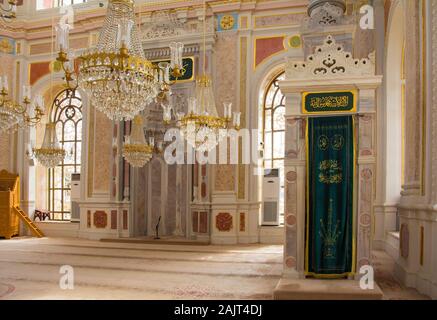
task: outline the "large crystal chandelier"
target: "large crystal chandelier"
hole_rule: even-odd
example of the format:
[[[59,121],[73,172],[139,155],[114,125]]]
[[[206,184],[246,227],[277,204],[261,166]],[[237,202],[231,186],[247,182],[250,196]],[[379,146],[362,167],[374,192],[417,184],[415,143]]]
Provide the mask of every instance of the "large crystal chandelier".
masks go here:
[[[118,121],[125,119],[130,120],[147,106],[157,95],[160,88],[159,81],[159,72],[149,60],[145,59],[134,22],[134,0],[109,0],[107,15],[99,36],[99,41],[96,49],[84,53],[78,57],[78,75],[75,76],[75,69],[73,57],[67,57],[69,25],[60,25],[57,29],[59,52],[57,60],[62,63],[66,80],[70,88],[74,90],[78,86],[86,90],[94,106],[100,111],[106,114],[110,119]]]
[[[33,153],[40,164],[47,168],[53,168],[59,164],[64,158],[66,153],[64,149],[60,145],[57,138],[55,124],[56,123],[50,122],[46,124],[44,138],[41,148],[33,149]]]
[[[144,131],[144,123],[143,119],[141,115],[137,115],[132,122],[132,130],[130,136],[125,136],[125,141],[123,145],[122,154],[126,161],[133,167],[142,167],[150,161],[153,155],[154,149],[154,143],[153,139],[147,143],[145,138]]]
[[[17,0],[7,0],[5,4],[0,4],[0,22],[7,23],[16,18],[16,12]]]
[[[9,85],[7,76],[0,76],[0,132],[19,127],[29,127],[38,124],[44,114],[44,103],[41,95],[37,95],[32,103],[30,86],[23,86],[23,93],[24,97],[21,104],[15,103],[9,96]]]
[[[225,129],[228,128],[232,118],[232,103],[224,103],[224,117],[218,115],[213,89],[212,81],[210,77],[206,72],[206,1],[204,1],[204,16],[203,45],[203,74],[197,79],[196,86],[195,96],[188,99],[188,113],[176,112],[176,125],[180,128],[181,134],[194,149],[201,152],[209,151],[216,147],[219,142],[227,135]],[[171,106],[163,106],[164,111],[163,115],[165,124],[171,122],[172,114]],[[233,125],[237,130],[240,126],[240,120],[241,114],[235,111],[233,118]]]

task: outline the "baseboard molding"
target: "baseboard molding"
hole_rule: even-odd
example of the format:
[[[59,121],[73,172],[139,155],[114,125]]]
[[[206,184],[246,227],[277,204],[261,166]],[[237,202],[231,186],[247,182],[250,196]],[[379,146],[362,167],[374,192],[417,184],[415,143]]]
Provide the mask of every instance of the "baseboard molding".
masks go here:
[[[370,290],[364,290],[360,288],[359,281],[351,280],[328,280],[306,279],[295,279],[281,278],[274,291],[273,298],[275,300],[381,300],[383,297],[383,293],[376,283],[374,289]]]
[[[265,226],[261,226],[259,230],[259,243],[266,244],[284,244],[285,240],[285,230],[283,226],[273,227]]]
[[[385,248],[384,248],[386,253],[390,255],[395,261],[399,258],[399,241],[400,243],[399,237],[397,237],[392,233],[388,232],[386,235]]]
[[[119,234],[114,232],[101,232],[85,231],[81,230],[80,232],[79,230],[79,237],[82,238],[90,240],[113,239],[117,239],[119,238]],[[129,234],[127,230],[126,232],[122,233],[121,237],[125,238],[129,237]]]
[[[45,236],[50,237],[58,237],[75,238],[79,237],[79,224],[75,223],[65,222],[66,223],[60,222],[34,222],[37,227],[43,232]]]
[[[255,235],[256,236],[238,236],[238,243],[241,244],[253,244],[260,243],[259,238],[259,237]]]
[[[399,281],[405,286],[409,288],[414,288],[420,293],[424,295],[428,296],[432,299],[437,300],[437,283],[434,283],[430,280],[425,278],[418,273],[409,272],[402,267],[398,262],[395,263],[394,274],[395,278]]]
[[[217,236],[211,236],[211,244],[220,245],[231,245],[239,243],[236,236],[229,236],[225,237]]]

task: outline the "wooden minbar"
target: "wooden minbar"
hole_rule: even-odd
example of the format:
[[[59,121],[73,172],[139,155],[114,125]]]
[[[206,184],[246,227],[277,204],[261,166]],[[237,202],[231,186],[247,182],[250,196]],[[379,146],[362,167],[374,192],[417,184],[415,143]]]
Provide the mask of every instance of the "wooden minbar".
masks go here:
[[[5,237],[3,238],[9,239],[19,233],[19,216],[15,212],[15,208],[19,207],[20,195],[20,183],[19,176],[15,174],[10,173],[5,170],[0,172],[0,237]]]

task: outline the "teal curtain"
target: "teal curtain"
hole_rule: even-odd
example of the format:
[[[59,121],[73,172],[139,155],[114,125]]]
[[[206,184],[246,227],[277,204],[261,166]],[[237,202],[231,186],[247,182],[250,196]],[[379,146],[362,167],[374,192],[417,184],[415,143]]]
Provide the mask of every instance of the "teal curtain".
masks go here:
[[[354,132],[352,116],[342,116],[340,117],[331,117],[309,118],[308,123],[308,154],[307,227],[306,267],[307,275],[323,278],[339,278],[344,277],[354,272],[353,265],[354,243],[353,239],[354,183],[354,167],[355,163],[354,148]]]

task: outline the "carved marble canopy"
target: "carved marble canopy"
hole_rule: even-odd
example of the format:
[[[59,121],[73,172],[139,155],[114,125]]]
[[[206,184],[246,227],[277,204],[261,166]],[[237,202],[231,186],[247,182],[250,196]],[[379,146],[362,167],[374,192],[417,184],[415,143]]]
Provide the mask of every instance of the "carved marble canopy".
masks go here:
[[[288,80],[301,79],[323,79],[356,76],[375,76],[375,52],[371,53],[368,58],[362,59],[354,59],[351,52],[346,52],[341,44],[337,44],[333,36],[329,35],[321,46],[316,47],[315,53],[311,55],[304,62],[299,62],[288,59],[286,65],[286,77]]]

